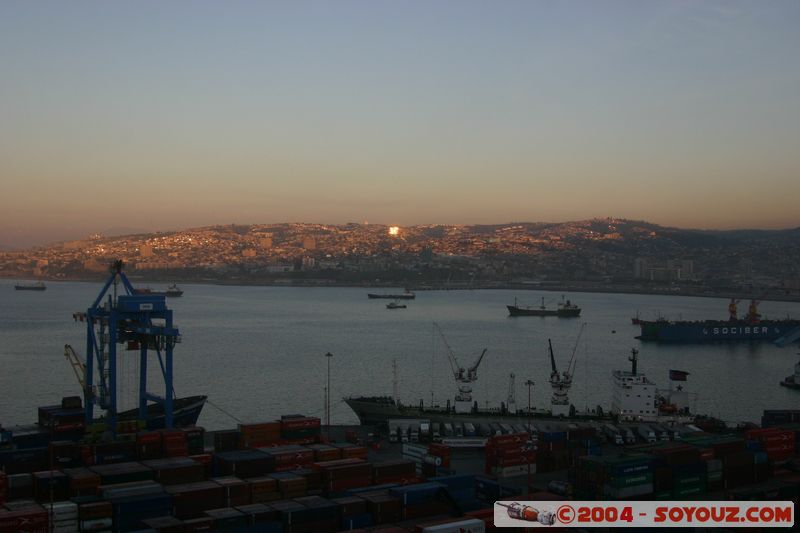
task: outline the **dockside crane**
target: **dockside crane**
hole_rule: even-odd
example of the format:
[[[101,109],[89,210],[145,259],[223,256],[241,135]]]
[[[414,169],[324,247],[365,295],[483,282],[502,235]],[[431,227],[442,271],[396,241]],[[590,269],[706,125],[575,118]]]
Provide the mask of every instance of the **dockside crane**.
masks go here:
[[[566,370],[559,372],[556,364],[551,340],[548,339],[549,356],[551,363],[551,369],[550,383],[553,390],[551,404],[552,414],[555,416],[565,416],[569,415],[570,406],[568,396],[572,383],[576,361],[575,357],[582,333],[585,327],[585,323],[583,323],[580,330],[568,364]]]
[[[477,379],[477,371],[488,349],[483,350],[472,366],[465,368],[461,365],[438,324],[435,321],[433,324],[444,344],[454,378],[458,387],[458,393],[455,399],[455,404],[456,412],[470,412],[472,408],[472,385]]]
[[[738,305],[741,301],[741,299],[731,298],[728,308],[729,312],[729,321],[734,322],[738,320]]]
[[[155,402],[164,415],[162,427],[171,428],[174,422],[173,349],[180,340],[179,329],[173,325],[173,312],[166,307],[164,296],[138,294],[124,273],[122,261],[115,261],[110,270],[110,275],[94,302],[86,311],[72,314],[75,320],[86,323],[86,353],[83,361],[69,345],[65,346],[65,353],[83,389],[84,395],[85,422],[88,428],[94,421],[94,406],[98,405],[105,413],[104,421],[112,434],[117,434],[118,416],[118,380],[124,355],[118,353],[119,344],[138,352],[139,364],[138,417],[142,421],[148,418],[149,402]],[[163,379],[164,392],[162,396],[148,391],[148,358],[153,351],[156,355]],[[96,375],[99,383],[95,386]]]

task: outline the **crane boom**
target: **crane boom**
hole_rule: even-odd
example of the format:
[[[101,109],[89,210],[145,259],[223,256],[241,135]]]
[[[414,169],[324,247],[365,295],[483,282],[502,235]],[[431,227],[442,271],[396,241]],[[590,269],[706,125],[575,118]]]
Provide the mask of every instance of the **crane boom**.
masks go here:
[[[452,349],[446,339],[438,324],[435,321],[433,324],[435,328],[439,334],[445,346],[447,353],[448,357],[454,377],[457,380],[463,379],[465,370],[460,365]]]
[[[468,377],[472,377],[476,376],[476,373],[479,366],[487,351],[485,347],[482,352],[476,361],[472,366],[468,368]]]
[[[584,330],[586,324],[585,322],[581,324],[579,333],[577,337],[576,342],[573,348],[569,365],[567,370],[570,376],[574,374],[575,362],[575,357],[577,349],[579,345],[580,339]]]
[[[68,343],[64,347],[64,355],[70,363],[71,366],[83,390],[86,390],[86,369],[85,365],[74,350]]]
[[[550,358],[552,367],[552,373],[557,374],[557,369],[555,361],[554,356],[552,345],[552,343],[550,339],[548,339],[549,351]]]

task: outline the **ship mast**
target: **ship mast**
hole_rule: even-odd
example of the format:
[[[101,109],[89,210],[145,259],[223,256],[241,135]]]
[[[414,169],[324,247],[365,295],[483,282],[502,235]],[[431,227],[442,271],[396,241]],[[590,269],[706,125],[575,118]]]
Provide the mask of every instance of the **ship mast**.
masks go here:
[[[631,352],[631,356],[627,359],[632,362],[632,368],[631,372],[634,377],[637,373],[638,350],[636,348],[632,348]]]

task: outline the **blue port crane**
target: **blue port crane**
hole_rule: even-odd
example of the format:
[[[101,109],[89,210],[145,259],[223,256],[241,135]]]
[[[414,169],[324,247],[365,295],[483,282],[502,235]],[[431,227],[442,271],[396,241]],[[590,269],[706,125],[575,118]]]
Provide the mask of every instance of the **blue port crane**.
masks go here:
[[[164,295],[138,294],[123,271],[123,262],[119,260],[112,263],[110,275],[96,299],[85,313],[75,313],[74,318],[86,322],[86,344],[85,363],[83,367],[84,378],[81,382],[84,395],[85,420],[87,427],[94,422],[94,406],[98,406],[106,412],[105,421],[113,435],[117,433],[118,415],[117,380],[121,358],[135,355],[124,355],[127,351],[138,350],[139,367],[138,414],[141,420],[147,419],[149,401],[163,405],[166,428],[173,428],[173,401],[175,396],[173,385],[173,351],[176,343],[180,342],[180,332],[173,324],[172,310],[167,309]],[[148,391],[147,369],[151,351],[156,355],[163,379],[163,396]],[[125,346],[127,350],[120,350],[119,346]],[[95,371],[98,382],[95,386]]]

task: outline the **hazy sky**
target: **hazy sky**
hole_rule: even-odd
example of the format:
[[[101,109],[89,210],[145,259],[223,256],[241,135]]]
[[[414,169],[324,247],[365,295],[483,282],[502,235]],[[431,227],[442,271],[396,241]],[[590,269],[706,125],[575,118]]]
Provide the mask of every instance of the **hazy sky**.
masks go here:
[[[796,1],[402,1],[80,1],[0,0],[0,244],[19,245],[55,241],[113,228],[170,229],[220,223],[365,221],[396,224],[554,221],[616,215],[685,227],[787,227],[800,225],[800,3]]]

